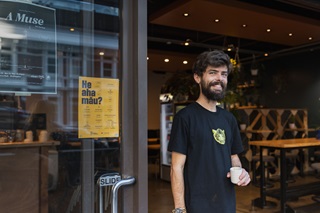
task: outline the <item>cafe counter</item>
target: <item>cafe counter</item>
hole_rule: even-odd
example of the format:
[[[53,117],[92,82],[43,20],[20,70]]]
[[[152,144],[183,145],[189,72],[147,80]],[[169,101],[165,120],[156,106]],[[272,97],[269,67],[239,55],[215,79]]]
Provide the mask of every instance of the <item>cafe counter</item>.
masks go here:
[[[48,213],[48,154],[50,149],[60,144],[58,141],[52,141],[40,142],[34,141],[36,142],[14,142],[0,143],[0,189],[1,197],[0,201],[1,211],[7,212],[24,213]]]

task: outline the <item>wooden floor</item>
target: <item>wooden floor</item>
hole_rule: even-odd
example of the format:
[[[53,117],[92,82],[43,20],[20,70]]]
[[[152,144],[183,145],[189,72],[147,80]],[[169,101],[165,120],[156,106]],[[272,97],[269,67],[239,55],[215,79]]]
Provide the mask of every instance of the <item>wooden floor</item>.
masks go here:
[[[170,183],[166,181],[160,180],[159,175],[158,169],[155,164],[149,164],[149,203],[148,201],[149,208],[148,212],[157,213],[171,212],[173,208],[173,203],[170,185]],[[271,201],[276,203],[276,206],[272,208],[266,208],[262,209],[252,205],[252,200],[259,197],[260,192],[258,187],[251,184],[249,186],[236,188],[237,204],[237,213],[267,213],[280,212],[280,208],[279,201],[270,197],[267,197],[267,201]],[[290,207],[294,207],[295,213],[320,213],[320,202],[317,202],[312,199],[313,194],[308,196],[301,197],[296,201],[291,201],[287,202]],[[313,175],[308,175],[304,177],[298,176],[294,176],[294,182],[290,183],[291,185],[314,182],[315,181],[320,181],[320,180]],[[279,187],[279,181],[273,179],[274,188]]]

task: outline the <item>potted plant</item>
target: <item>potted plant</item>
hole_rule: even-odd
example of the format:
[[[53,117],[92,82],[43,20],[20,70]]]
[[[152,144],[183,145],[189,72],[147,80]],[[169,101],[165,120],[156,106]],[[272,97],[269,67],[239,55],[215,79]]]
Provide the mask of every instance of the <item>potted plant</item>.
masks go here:
[[[181,102],[191,100],[195,100],[197,97],[199,93],[199,88],[193,78],[192,72],[188,71],[182,71],[184,72],[179,71],[179,72],[174,73],[166,82],[161,89],[161,93],[171,93],[172,96],[173,94],[173,100],[176,102]]]
[[[294,115],[290,115],[289,120],[289,128],[291,129],[295,129],[296,128],[295,121],[295,116]]]
[[[255,55],[253,55],[253,60],[251,66],[251,75],[253,76],[257,76],[258,74],[259,69],[259,65],[255,58]]]
[[[230,111],[234,116],[235,117],[240,128],[240,130],[244,131],[245,130],[247,126],[246,122],[242,119],[242,117],[239,113],[237,109],[233,108],[234,109],[230,109]]]

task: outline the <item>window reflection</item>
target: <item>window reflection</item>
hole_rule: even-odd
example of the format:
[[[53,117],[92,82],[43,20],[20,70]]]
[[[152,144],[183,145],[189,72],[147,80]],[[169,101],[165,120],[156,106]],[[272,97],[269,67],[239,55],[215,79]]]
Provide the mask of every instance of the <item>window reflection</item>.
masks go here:
[[[55,10],[55,27],[50,28],[46,34],[42,31],[31,31],[25,34],[25,25],[13,31],[7,30],[10,34],[0,34],[0,76],[1,80],[0,91],[0,147],[2,151],[0,155],[0,183],[1,193],[8,195],[0,203],[3,210],[7,212],[36,212],[36,209],[43,208],[51,212],[81,212],[81,196],[80,191],[82,174],[86,171],[81,171],[81,155],[85,152],[95,152],[93,163],[95,172],[110,170],[119,170],[119,138],[101,138],[94,140],[93,150],[83,150],[77,134],[78,116],[78,82],[79,76],[87,76],[101,78],[119,78],[118,64],[119,58],[119,14],[118,1],[101,1],[97,4],[92,5],[86,1],[62,0],[34,0],[25,2],[47,7]],[[90,12],[93,5],[94,23],[91,27],[95,29],[84,29],[83,11]],[[45,132],[48,141],[59,141],[45,146],[37,145]],[[92,31],[91,39],[84,39],[84,31]],[[4,80],[3,75],[11,75],[11,79]],[[2,33],[4,23],[0,22]],[[32,139],[27,136],[31,131]],[[16,188],[20,189],[20,193],[16,193]],[[28,73],[32,68],[33,74]],[[15,201],[19,199],[19,206]],[[53,34],[57,35],[55,40]]]

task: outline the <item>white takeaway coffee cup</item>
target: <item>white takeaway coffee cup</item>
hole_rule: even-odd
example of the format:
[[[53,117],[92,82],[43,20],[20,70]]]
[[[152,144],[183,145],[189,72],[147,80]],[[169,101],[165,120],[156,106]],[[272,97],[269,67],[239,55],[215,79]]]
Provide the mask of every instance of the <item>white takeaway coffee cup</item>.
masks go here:
[[[240,180],[239,177],[240,176],[242,172],[242,168],[240,167],[231,167],[230,170],[231,178],[231,182],[235,184],[237,184],[239,181]]]

